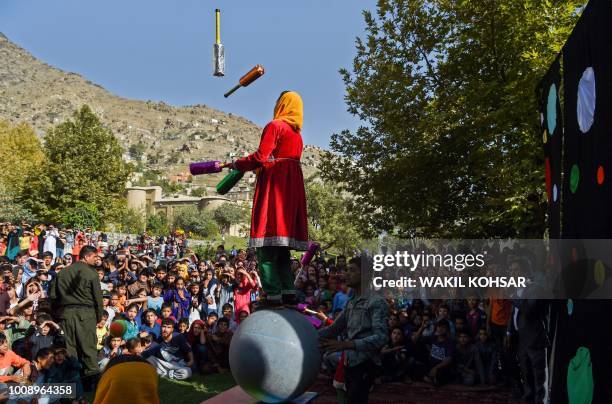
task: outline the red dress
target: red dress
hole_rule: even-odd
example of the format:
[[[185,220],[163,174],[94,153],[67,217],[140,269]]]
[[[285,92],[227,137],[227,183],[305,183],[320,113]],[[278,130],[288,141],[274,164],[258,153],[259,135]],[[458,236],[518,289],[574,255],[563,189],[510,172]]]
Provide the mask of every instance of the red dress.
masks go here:
[[[235,162],[234,167],[241,171],[258,170],[253,203],[249,246],[253,247],[274,246],[285,246],[297,250],[308,250],[308,233],[306,201],[303,175],[300,162],[303,146],[301,135],[287,123],[281,120],[273,120],[264,128],[259,147],[256,152]]]

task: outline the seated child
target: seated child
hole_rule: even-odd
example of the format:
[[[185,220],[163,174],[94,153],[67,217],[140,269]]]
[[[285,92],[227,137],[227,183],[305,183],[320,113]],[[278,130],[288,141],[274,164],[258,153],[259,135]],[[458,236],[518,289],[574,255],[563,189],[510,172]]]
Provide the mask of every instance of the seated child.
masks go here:
[[[138,337],[127,340],[126,342],[124,350],[124,354],[139,356],[141,355],[144,349],[142,343],[141,338]]]
[[[99,362],[98,363],[101,370],[104,369],[109,360],[121,354],[122,350],[121,349],[122,344],[124,343],[122,337],[114,337],[109,335],[106,339],[104,348],[99,352],[98,358]]]
[[[458,375],[462,384],[468,386],[474,385],[477,381],[479,377],[484,378],[482,374],[482,363],[481,363],[477,348],[471,343],[469,333],[466,328],[463,330],[457,330],[458,341],[455,358]]]
[[[431,346],[429,358],[429,363],[427,375],[424,381],[439,385],[450,382],[453,378],[453,372],[452,365],[455,354],[455,345],[450,336],[450,331],[449,322],[444,319],[436,323],[434,335],[430,339]]]
[[[153,348],[157,345],[154,335],[150,334],[147,335],[140,338],[143,349],[143,351]]]
[[[98,323],[96,328],[97,344],[96,348],[99,353],[103,348],[105,339],[109,334],[108,320],[109,316],[107,312],[103,312],[102,316],[102,320]]]
[[[123,336],[123,339],[126,340],[137,337],[139,333],[139,326],[136,320],[138,313],[138,307],[137,303],[131,303],[126,309],[123,315],[127,325],[127,329]]]
[[[62,332],[58,324],[52,321],[51,317],[45,313],[41,313],[36,320],[37,325],[35,333],[29,337],[30,353],[31,360],[35,359],[39,349],[52,347],[56,336],[62,333]]]
[[[149,308],[142,315],[141,325],[139,329],[141,338],[145,335],[152,335],[155,339],[159,338],[161,329],[159,324],[157,322],[158,317],[156,311]]]
[[[408,360],[408,356],[404,338],[404,332],[399,326],[392,329],[390,336],[390,343],[385,346],[381,351],[382,357],[382,365],[384,374],[383,378],[383,382],[390,382],[401,381],[407,372]]]
[[[119,292],[113,291],[110,296],[110,300],[108,308],[109,309],[113,310],[115,312],[115,316],[120,313],[124,312],[124,306],[120,304],[120,297],[118,293]]]
[[[229,330],[233,332],[232,333],[236,331],[238,325],[234,319],[235,317],[233,311],[233,307],[231,304],[227,303],[223,305],[222,309],[222,313],[224,318],[228,319],[229,323]]]
[[[162,294],[162,283],[154,283],[152,288],[151,295],[147,297],[147,308],[152,309],[159,313],[164,302]]]
[[[176,318],[173,316],[172,311],[172,307],[171,303],[164,303],[161,308],[161,317],[157,319],[158,324],[162,324],[163,320],[168,319],[172,320],[175,324],[176,327]]]
[[[216,331],[216,326],[218,318],[218,317],[217,313],[213,312],[212,312],[208,315],[206,323],[207,327],[208,330],[213,332]]]
[[[127,294],[127,286],[125,282],[119,282],[117,285],[116,290],[118,294],[118,302],[121,308],[126,306]]]
[[[8,339],[10,348],[17,354],[21,356],[28,357],[26,342],[27,337],[33,333],[34,329],[31,322],[33,319],[33,303],[29,301],[23,308],[19,316],[9,316],[3,318],[5,324],[4,333]],[[26,317],[22,314],[29,313]]]
[[[478,329],[478,337],[476,345],[481,362],[482,362],[483,372],[481,383],[493,385],[497,380],[497,373],[498,353],[494,342],[489,337],[485,327]]]
[[[181,318],[178,323],[178,333],[181,334],[186,335],[188,331],[189,327],[189,319],[187,318]]]
[[[229,329],[229,322],[227,318],[223,317],[217,321],[217,328],[215,332],[206,336],[208,347],[209,356],[219,372],[222,373],[229,370],[229,348],[233,334]]]
[[[109,292],[103,292],[103,299],[102,299],[104,311],[108,315],[107,317],[106,326],[109,326],[113,319],[116,314],[115,310],[109,306],[111,297],[111,293]]]
[[[0,332],[0,382],[6,383],[7,382],[12,382],[21,383],[28,379],[30,375],[30,370],[29,361],[26,359],[21,357],[11,350],[9,348],[9,341],[4,333]]]
[[[37,353],[34,360],[30,363],[30,370],[29,383],[36,384],[47,383],[47,378],[48,370],[53,366],[55,359],[53,350],[49,348],[40,348]]]
[[[206,343],[206,324],[201,320],[195,320],[191,325],[190,329],[187,335],[187,340],[191,347],[194,354],[194,365],[191,367],[195,370],[198,370],[202,373],[207,373],[211,371],[207,354]]]
[[[81,370],[81,366],[77,358],[69,355],[68,351],[64,348],[58,348],[54,350],[54,363],[47,372],[47,383],[76,383],[76,397],[82,397],[83,393],[83,389],[80,372]]]

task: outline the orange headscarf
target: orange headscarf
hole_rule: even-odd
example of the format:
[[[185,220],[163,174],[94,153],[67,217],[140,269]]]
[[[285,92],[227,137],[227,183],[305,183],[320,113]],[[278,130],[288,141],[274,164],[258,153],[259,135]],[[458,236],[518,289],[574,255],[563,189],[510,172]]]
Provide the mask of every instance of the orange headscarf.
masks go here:
[[[289,91],[282,94],[278,100],[274,109],[274,120],[278,119],[286,122],[290,125],[297,131],[300,132],[303,124],[303,103],[299,94],[293,91]]]
[[[158,392],[158,376],[154,367],[150,363],[136,362],[126,362],[124,363],[119,363],[109,368],[103,373],[97,386],[94,402],[94,404],[114,404],[123,402],[137,404],[160,404]]]

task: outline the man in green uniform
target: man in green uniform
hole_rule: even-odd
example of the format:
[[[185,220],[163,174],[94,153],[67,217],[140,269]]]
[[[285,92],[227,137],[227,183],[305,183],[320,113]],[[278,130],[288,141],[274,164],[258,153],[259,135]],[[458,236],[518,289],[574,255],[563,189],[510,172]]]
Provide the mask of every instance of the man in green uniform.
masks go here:
[[[97,254],[96,248],[91,246],[84,246],[81,250],[79,256],[80,260],[59,272],[52,282],[49,292],[54,311],[65,334],[66,347],[70,355],[79,359],[83,366],[84,379],[94,380],[99,372],[97,361],[97,349],[96,324],[101,321],[103,311],[101,286],[96,272],[93,267]]]

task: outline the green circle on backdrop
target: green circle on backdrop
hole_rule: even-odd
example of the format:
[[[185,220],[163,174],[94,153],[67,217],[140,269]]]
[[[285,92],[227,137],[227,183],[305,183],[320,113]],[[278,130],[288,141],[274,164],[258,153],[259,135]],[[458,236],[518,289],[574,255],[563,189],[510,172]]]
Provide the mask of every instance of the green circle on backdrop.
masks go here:
[[[594,279],[596,284],[601,287],[603,284],[605,280],[605,268],[603,263],[601,260],[597,260],[595,264],[594,271]]]
[[[570,176],[570,189],[572,193],[575,193],[578,187],[579,183],[580,171],[577,165],[575,164],[574,164],[571,169]]]

